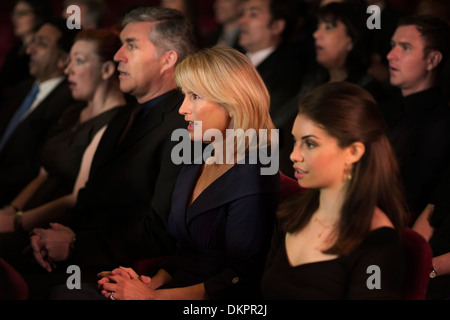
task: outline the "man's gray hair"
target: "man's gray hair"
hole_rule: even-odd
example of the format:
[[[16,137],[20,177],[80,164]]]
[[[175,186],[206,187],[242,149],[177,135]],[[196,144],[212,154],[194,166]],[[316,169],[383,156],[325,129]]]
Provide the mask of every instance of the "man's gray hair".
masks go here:
[[[159,7],[139,7],[128,12],[123,19],[122,24],[123,27],[130,23],[139,22],[158,22],[151,30],[149,34],[149,39],[155,46],[163,51],[163,52],[172,50],[177,52],[178,57],[177,64],[181,61],[189,54],[196,50],[196,44],[192,26],[182,13],[174,9]]]

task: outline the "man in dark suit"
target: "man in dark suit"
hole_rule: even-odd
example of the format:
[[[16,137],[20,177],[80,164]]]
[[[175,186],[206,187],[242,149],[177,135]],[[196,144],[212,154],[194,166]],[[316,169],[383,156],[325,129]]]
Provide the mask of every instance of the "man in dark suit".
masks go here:
[[[291,135],[291,129],[295,118],[285,117],[282,106],[286,103],[300,91],[302,71],[302,63],[293,54],[294,50],[290,47],[289,40],[296,24],[295,10],[290,0],[244,0],[242,6],[242,14],[240,20],[240,30],[239,43],[245,50],[246,54],[257,69],[265,83],[271,96],[270,114],[274,123],[280,134],[280,170],[284,173],[293,176],[292,163],[288,158],[293,146]]]
[[[9,100],[0,106],[0,205],[8,204],[27,183],[37,175],[39,168],[39,153],[41,145],[48,134],[53,124],[58,120],[61,113],[66,107],[74,102],[64,75],[64,70],[68,60],[68,53],[73,42],[75,31],[68,30],[64,19],[56,19],[46,23],[39,28],[26,52],[30,55],[29,71],[33,78],[28,79],[17,86],[10,96]],[[28,94],[35,86],[38,93],[34,97],[33,103],[24,109],[20,107]],[[17,117],[17,125],[12,124]]]
[[[61,272],[66,280],[65,269],[55,268],[54,262],[66,262],[78,265],[86,279],[92,281],[97,272],[121,265],[129,265],[141,258],[171,254],[174,248],[174,242],[167,229],[168,215],[170,211],[172,192],[180,167],[171,160],[171,152],[177,141],[171,141],[172,132],[179,128],[186,128],[187,124],[178,111],[184,97],[177,87],[174,78],[175,65],[195,49],[192,28],[180,13],[171,9],[155,7],[140,7],[125,15],[121,37],[123,45],[114,58],[118,63],[121,90],[134,96],[139,104],[137,108],[123,110],[111,121],[100,142],[93,160],[89,178],[84,189],[80,190],[75,208],[66,214],[61,224],[54,224],[48,229],[35,229],[31,241],[36,259],[44,268],[55,273]],[[33,289],[42,289],[30,283]],[[49,279],[43,279],[47,286]]]

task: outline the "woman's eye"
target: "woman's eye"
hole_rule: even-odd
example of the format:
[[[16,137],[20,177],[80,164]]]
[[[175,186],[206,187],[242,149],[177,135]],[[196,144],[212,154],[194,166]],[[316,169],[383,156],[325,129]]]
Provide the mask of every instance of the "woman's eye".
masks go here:
[[[77,65],[80,65],[84,63],[85,62],[81,59],[77,59],[75,60]]]
[[[328,30],[334,29],[335,26],[331,23],[325,23],[325,29]]]
[[[307,141],[306,139],[305,144],[308,149],[311,149],[315,147],[316,145],[316,144],[308,140]]]

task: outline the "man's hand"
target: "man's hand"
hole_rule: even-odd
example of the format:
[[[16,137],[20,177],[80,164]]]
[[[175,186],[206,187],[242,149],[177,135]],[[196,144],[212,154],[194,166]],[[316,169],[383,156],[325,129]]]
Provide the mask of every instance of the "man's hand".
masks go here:
[[[48,271],[51,272],[55,262],[68,260],[70,252],[70,245],[74,238],[75,233],[69,228],[57,223],[52,223],[50,229],[45,229],[37,228],[33,230],[31,238],[31,244],[36,261],[44,268]]]

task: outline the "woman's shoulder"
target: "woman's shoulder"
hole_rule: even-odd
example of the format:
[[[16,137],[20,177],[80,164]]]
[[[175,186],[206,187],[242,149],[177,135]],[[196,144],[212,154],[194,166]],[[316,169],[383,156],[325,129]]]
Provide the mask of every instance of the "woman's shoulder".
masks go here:
[[[373,215],[371,223],[371,228],[370,228],[372,231],[376,229],[383,228],[383,227],[394,228],[393,224],[389,218],[381,209],[377,207],[374,212]]]

